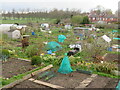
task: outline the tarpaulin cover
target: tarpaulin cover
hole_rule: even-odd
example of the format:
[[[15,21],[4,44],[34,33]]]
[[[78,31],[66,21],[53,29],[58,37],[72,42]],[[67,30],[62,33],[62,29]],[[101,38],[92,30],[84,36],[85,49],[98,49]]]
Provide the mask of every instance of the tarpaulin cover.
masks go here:
[[[102,37],[106,42],[110,42],[111,40],[108,36],[104,35]]]
[[[65,55],[63,59],[59,69],[58,72],[64,74],[68,74],[72,72],[73,70],[71,68],[70,62],[68,57],[66,52]]]
[[[47,52],[48,54],[52,54],[52,50],[48,50]]]
[[[120,40],[120,38],[114,38],[112,39]]]
[[[67,38],[63,35],[58,35],[58,42],[62,42],[63,44],[64,40],[65,39]]]
[[[61,45],[59,43],[52,41],[53,42],[48,42],[46,46],[44,47],[48,50],[51,50],[52,52],[57,51],[62,49]]]
[[[32,35],[35,35],[35,32],[32,32]]]
[[[116,90],[120,90],[120,80],[116,88]]]
[[[118,30],[112,30],[113,34],[115,32],[118,32]]]

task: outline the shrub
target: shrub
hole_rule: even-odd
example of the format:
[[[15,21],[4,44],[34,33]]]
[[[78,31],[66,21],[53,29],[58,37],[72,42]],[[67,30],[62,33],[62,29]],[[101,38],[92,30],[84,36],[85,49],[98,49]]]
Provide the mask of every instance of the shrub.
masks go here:
[[[71,23],[77,24],[81,24],[83,21],[83,16],[77,15],[75,16],[73,16],[71,20],[73,22]]]
[[[31,57],[35,55],[40,55],[41,54],[43,49],[42,50],[43,46],[41,41],[40,43],[39,43],[36,45],[31,45],[26,48],[25,54],[29,57]]]
[[[113,64],[105,62],[106,63],[100,63],[95,66],[96,70],[96,71],[100,72],[104,72],[105,73],[110,74],[112,70],[117,70],[117,66],[116,68],[115,64]]]
[[[61,20],[60,19],[56,19],[52,22],[55,24],[61,23],[60,22]]]
[[[2,50],[2,55],[6,55],[5,56],[9,57],[10,55],[9,51],[5,49]]]
[[[31,45],[27,47],[25,52],[28,57],[31,57],[37,54],[38,50],[38,49],[35,45]]]
[[[34,65],[38,65],[42,63],[42,60],[40,56],[33,56],[31,60],[31,64]]]

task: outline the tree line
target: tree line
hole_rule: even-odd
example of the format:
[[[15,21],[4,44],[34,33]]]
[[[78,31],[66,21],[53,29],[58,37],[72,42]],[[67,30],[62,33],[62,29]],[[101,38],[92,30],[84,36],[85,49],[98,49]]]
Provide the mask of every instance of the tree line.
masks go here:
[[[10,17],[15,18],[19,18],[17,19],[24,18],[38,18],[36,19],[41,18],[56,18],[61,19],[66,18],[70,18],[75,15],[80,15],[81,14],[81,10],[77,9],[71,10],[65,9],[67,10],[62,10],[54,9],[48,12],[47,10],[43,12],[44,11],[38,11],[40,10],[36,11],[28,11],[30,10],[24,11],[24,10],[20,12],[22,13],[20,13],[14,9],[13,8],[12,12],[8,12],[7,14],[3,13],[2,16],[3,17],[5,18],[3,19],[12,18]]]

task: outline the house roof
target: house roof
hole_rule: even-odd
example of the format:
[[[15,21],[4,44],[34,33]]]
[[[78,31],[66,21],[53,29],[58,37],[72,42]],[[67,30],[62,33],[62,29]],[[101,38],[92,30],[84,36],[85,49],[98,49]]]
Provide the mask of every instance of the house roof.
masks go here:
[[[89,17],[95,17],[99,18],[97,17],[106,18],[118,18],[116,16],[112,15],[102,15],[104,16],[100,15],[90,14]]]

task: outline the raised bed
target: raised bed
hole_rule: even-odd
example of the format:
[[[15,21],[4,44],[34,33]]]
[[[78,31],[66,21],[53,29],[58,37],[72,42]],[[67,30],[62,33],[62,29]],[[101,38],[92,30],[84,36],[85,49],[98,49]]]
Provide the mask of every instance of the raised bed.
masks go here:
[[[120,65],[119,57],[118,59],[119,55],[117,54],[108,53],[105,57],[105,61],[109,61],[118,62]]]
[[[17,60],[19,59],[10,58],[12,59],[8,59],[8,61],[2,63],[2,77],[9,78],[16,75],[24,73],[36,68],[36,67],[30,64],[32,63],[27,61],[21,60]]]
[[[50,90],[51,88],[43,85],[37,84],[29,80],[26,80],[16,85],[12,88],[11,89],[24,88],[44,88],[42,89],[47,88]],[[53,90],[53,89],[52,88],[52,90]]]
[[[13,88],[17,85],[27,80],[37,74],[46,70],[51,69],[49,68],[53,67],[53,65],[49,65],[43,68],[33,72],[25,76],[21,79],[15,81],[7,85],[2,87],[2,89]],[[33,86],[33,88],[34,88],[34,87]],[[0,87],[0,89],[1,89],[1,88]]]
[[[61,74],[57,72],[54,72],[55,75],[56,76],[48,80],[45,80],[46,76],[45,78],[38,79],[40,78],[37,78],[45,72],[41,73],[40,73],[34,77],[34,79],[46,82],[52,84],[60,86],[66,88],[74,88],[78,86],[79,86],[80,82],[81,82],[85,79],[90,77],[91,75],[79,73],[80,72],[75,72],[71,73],[71,75],[68,74],[68,75]]]
[[[87,87],[88,88],[116,88],[117,85],[119,80],[114,78],[111,78],[100,76],[96,77]]]

